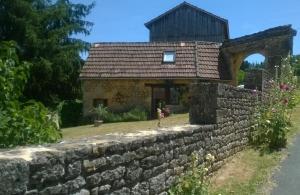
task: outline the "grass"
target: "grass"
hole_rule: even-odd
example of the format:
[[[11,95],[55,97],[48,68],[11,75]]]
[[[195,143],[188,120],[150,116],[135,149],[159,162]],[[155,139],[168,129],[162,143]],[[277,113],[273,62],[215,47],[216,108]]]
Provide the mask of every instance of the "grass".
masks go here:
[[[285,156],[286,154],[285,150],[271,153],[268,151],[261,152],[252,148],[248,148],[234,156],[222,169],[218,171],[211,181],[211,192],[216,195],[220,194],[225,195],[237,195],[244,194],[242,195],[259,194],[268,194],[272,185],[271,179],[271,175],[274,170]],[[290,144],[293,139],[300,129],[300,106],[295,108],[295,109],[292,115],[293,126],[288,134],[288,140]]]
[[[210,192],[214,195],[239,195],[262,194],[268,194],[272,186],[271,177],[272,173],[287,153],[284,151],[274,152],[264,151],[264,153],[249,147],[249,148],[239,153],[231,158],[222,169],[221,169],[211,178],[211,187]],[[113,133],[131,133],[143,130],[157,129],[157,120],[150,120],[152,121],[131,122],[127,122],[104,124],[99,127],[93,127],[93,125],[82,126],[63,129],[63,135],[65,140]],[[163,127],[167,127],[185,124],[188,124],[188,114],[179,114],[163,119],[162,124]],[[288,142],[291,143],[293,139],[300,129],[300,106],[297,106],[292,115],[293,126],[288,133]]]
[[[149,121],[127,122],[110,123],[104,124],[98,127],[94,127],[93,125],[79,126],[78,127],[66,128],[62,129],[63,139],[65,140],[76,139],[84,137],[88,137],[92,136],[108,134],[113,133],[132,133],[137,132],[143,130],[150,130],[157,129],[157,124],[158,120],[149,120]],[[188,118],[188,114],[175,114],[171,116],[163,119],[162,118],[161,125],[163,127],[169,127],[179,125],[188,124],[189,119]]]

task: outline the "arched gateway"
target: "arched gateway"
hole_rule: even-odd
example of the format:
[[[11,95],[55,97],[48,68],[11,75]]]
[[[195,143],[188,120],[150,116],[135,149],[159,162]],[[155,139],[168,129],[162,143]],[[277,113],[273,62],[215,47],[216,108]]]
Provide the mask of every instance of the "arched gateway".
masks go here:
[[[271,73],[274,77],[275,73],[275,65],[279,66],[278,71],[280,74],[280,67],[282,59],[286,57],[292,53],[293,43],[293,38],[296,34],[296,30],[292,29],[291,24],[286,26],[281,26],[269,29],[264,31],[234,39],[231,39],[224,42],[221,49],[221,53],[227,65],[230,66],[230,73],[232,80],[232,85],[237,85],[237,75],[241,65],[244,59],[253,54],[256,53],[262,54],[266,58],[265,62],[267,71]]]

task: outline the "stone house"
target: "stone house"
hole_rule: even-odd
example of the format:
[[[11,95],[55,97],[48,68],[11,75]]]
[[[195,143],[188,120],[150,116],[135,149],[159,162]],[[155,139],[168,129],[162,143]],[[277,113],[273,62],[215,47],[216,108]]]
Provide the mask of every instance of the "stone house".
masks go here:
[[[292,40],[296,33],[290,26],[284,26],[278,27],[250,35],[234,39],[229,39],[228,21],[224,19],[185,2],[179,5],[145,24],[150,31],[150,42],[135,43],[131,42],[117,43],[94,43],[90,49],[88,57],[79,75],[82,83],[84,115],[88,115],[93,107],[102,104],[114,111],[124,111],[136,106],[141,106],[147,109],[154,116],[159,103],[163,102],[174,110],[181,110],[187,105],[189,96],[188,87],[191,82],[198,81],[226,82],[235,85],[237,80],[237,73],[242,62],[248,55],[255,53],[263,53],[267,60],[266,64],[270,72],[274,71],[274,66],[280,64],[281,59],[292,51]]]
[[[80,77],[82,81],[83,97],[85,115],[94,106],[101,103],[113,110],[121,110],[136,106],[143,106],[148,110],[154,112],[161,100],[168,105],[173,105],[173,109],[180,109],[180,105],[185,104],[188,98],[187,91],[188,86],[194,79],[209,80],[227,80],[220,73],[219,52],[220,44],[216,43],[200,42],[152,42],[148,43],[98,43],[93,45],[89,52],[89,56],[81,73]]]

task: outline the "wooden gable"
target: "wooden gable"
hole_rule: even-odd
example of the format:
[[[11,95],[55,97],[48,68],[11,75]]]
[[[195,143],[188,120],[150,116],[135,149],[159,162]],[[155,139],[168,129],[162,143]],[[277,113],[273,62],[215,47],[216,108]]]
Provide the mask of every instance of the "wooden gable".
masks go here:
[[[222,42],[229,38],[228,26],[228,22],[227,20],[217,16],[199,8],[188,3],[185,2],[181,4],[161,15],[157,17],[145,24],[145,25],[150,31],[150,41],[156,42],[167,41],[201,41],[218,42]]]

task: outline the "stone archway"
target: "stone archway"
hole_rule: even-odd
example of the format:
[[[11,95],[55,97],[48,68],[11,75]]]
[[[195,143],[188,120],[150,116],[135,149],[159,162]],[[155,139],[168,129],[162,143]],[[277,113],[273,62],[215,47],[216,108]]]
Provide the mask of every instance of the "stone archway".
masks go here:
[[[286,57],[292,53],[293,43],[293,38],[296,34],[296,30],[292,29],[291,24],[290,25],[277,27],[260,32],[253,34],[234,39],[231,39],[223,43],[221,50],[222,56],[224,56],[225,62],[229,67],[230,71],[231,80],[233,85],[237,85],[237,75],[241,65],[244,59],[253,54],[258,53],[265,56],[266,69],[271,75],[275,76],[275,66],[278,65],[279,67],[279,74],[280,72],[280,67],[282,59]]]

